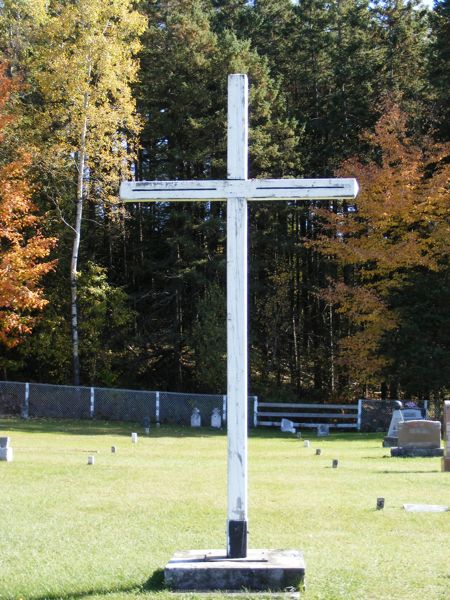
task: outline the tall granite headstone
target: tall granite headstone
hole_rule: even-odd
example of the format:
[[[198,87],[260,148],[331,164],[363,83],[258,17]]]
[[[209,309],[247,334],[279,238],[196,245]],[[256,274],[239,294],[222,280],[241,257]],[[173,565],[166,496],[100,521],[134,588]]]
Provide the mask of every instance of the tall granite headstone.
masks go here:
[[[8,437],[0,437],[0,461],[4,461],[11,462],[13,459],[13,450],[11,446],[10,448],[10,438]]]
[[[445,448],[444,451],[444,455],[442,459],[442,471],[450,471],[450,401],[448,400],[444,402],[444,417],[443,421],[444,425],[443,430]]]

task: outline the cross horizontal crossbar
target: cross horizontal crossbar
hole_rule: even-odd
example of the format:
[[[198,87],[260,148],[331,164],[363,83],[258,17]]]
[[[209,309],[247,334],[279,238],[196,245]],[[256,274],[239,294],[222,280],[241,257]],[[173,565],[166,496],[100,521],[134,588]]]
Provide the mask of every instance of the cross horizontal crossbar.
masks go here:
[[[289,200],[354,199],[358,192],[358,184],[354,178],[338,178],[336,179],[261,179],[164,181],[140,181],[122,182],[120,189],[120,199],[125,202],[222,200],[234,197],[241,197],[250,200]]]

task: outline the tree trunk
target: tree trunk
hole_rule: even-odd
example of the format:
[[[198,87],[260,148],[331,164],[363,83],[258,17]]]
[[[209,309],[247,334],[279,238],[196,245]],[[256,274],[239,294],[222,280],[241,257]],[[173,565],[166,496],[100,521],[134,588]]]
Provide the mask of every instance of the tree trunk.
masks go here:
[[[78,171],[76,201],[76,211],[70,271],[71,297],[71,319],[72,341],[73,384],[77,387],[80,383],[79,337],[78,306],[78,291],[77,287],[78,265],[79,250],[81,237],[81,230],[83,207],[84,185],[84,173],[86,154],[86,138],[88,121],[86,115],[85,117],[81,133],[77,164]],[[87,110],[89,98],[86,92],[84,102],[84,109]]]

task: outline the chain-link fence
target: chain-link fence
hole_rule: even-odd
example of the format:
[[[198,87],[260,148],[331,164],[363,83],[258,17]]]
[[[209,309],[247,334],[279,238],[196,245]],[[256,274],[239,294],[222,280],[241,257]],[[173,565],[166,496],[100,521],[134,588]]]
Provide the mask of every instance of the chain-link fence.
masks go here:
[[[92,400],[91,404],[92,408],[90,417],[108,420],[116,420],[146,423],[157,422],[157,417],[156,402],[158,392],[152,392],[133,390],[118,389],[92,388]]]
[[[105,388],[10,382],[0,382],[0,415],[30,417],[115,420],[137,422],[145,426],[151,423],[174,424],[189,426],[194,408],[199,410],[202,426],[210,426],[213,410],[217,409],[224,423],[226,420],[226,395],[191,394],[153,391],[145,391]],[[254,406],[257,397],[248,397],[249,426],[254,426]]]
[[[361,431],[368,432],[386,432],[389,428],[390,423],[393,412],[396,408],[395,404],[396,400],[379,400],[363,399],[361,402]],[[433,420],[442,420],[442,413],[443,401],[439,400],[430,401],[426,400],[419,402],[410,403],[408,400],[402,400],[403,407],[407,409],[409,405],[413,405],[421,410],[424,417]]]
[[[202,426],[210,426],[211,417],[214,410],[220,414],[223,423],[226,423],[226,395],[176,393],[172,392],[130,390],[120,389],[13,382],[0,382],[0,415],[10,416],[56,418],[117,420],[123,421],[138,422],[145,426],[151,423],[173,424],[189,426],[194,409],[198,409]],[[364,399],[359,401],[360,407],[358,411],[358,430],[365,432],[384,432],[388,430],[395,404],[395,400],[374,400]],[[430,420],[442,420],[443,400],[416,402]],[[257,420],[257,398],[253,396],[248,398],[248,419],[249,427],[254,427]],[[403,400],[403,404],[406,408],[409,401]]]
[[[226,420],[226,396],[218,395],[207,395],[189,394],[166,392],[159,392],[160,404],[159,422],[163,423],[176,423],[182,425],[186,425],[190,424],[191,415],[196,407],[199,411],[202,425],[209,425],[210,420],[213,410],[217,409],[222,418],[222,422]]]

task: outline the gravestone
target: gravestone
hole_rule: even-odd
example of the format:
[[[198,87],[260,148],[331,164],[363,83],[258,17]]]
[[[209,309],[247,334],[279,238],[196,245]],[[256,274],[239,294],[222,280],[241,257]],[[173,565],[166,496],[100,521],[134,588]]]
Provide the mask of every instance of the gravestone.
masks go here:
[[[444,423],[443,431],[445,448],[444,451],[444,455],[442,459],[442,471],[450,472],[450,401],[448,400],[444,402],[444,412],[443,425]]]
[[[218,408],[214,408],[212,412],[211,419],[211,427],[220,429],[221,427],[222,421],[220,413],[220,411]]]
[[[422,410],[413,408],[403,409],[401,402],[397,401],[398,408],[394,409],[392,416],[387,436],[383,439],[383,447],[393,447],[398,445],[398,430],[399,424],[405,421],[418,420],[423,419]]]
[[[10,438],[8,437],[0,437],[0,461],[4,461],[11,462],[13,459],[13,450],[10,446]]]
[[[402,456],[406,457],[427,456],[443,456],[443,451],[441,448],[441,423],[437,421],[421,420],[406,421],[399,423],[398,432],[398,447],[391,448],[391,456]]]
[[[195,428],[201,426],[201,417],[199,409],[195,407],[191,416],[191,427]]]
[[[320,437],[325,437],[329,436],[330,431],[329,433],[330,426],[327,424],[319,424],[317,427],[317,436]]]
[[[415,504],[404,504],[403,507],[406,512],[420,512],[418,513],[429,512],[436,513],[443,512],[447,512],[449,509],[449,507],[444,505],[437,505]]]
[[[282,418],[280,428],[282,432],[291,433],[296,433],[295,424],[291,420],[284,418]]]

